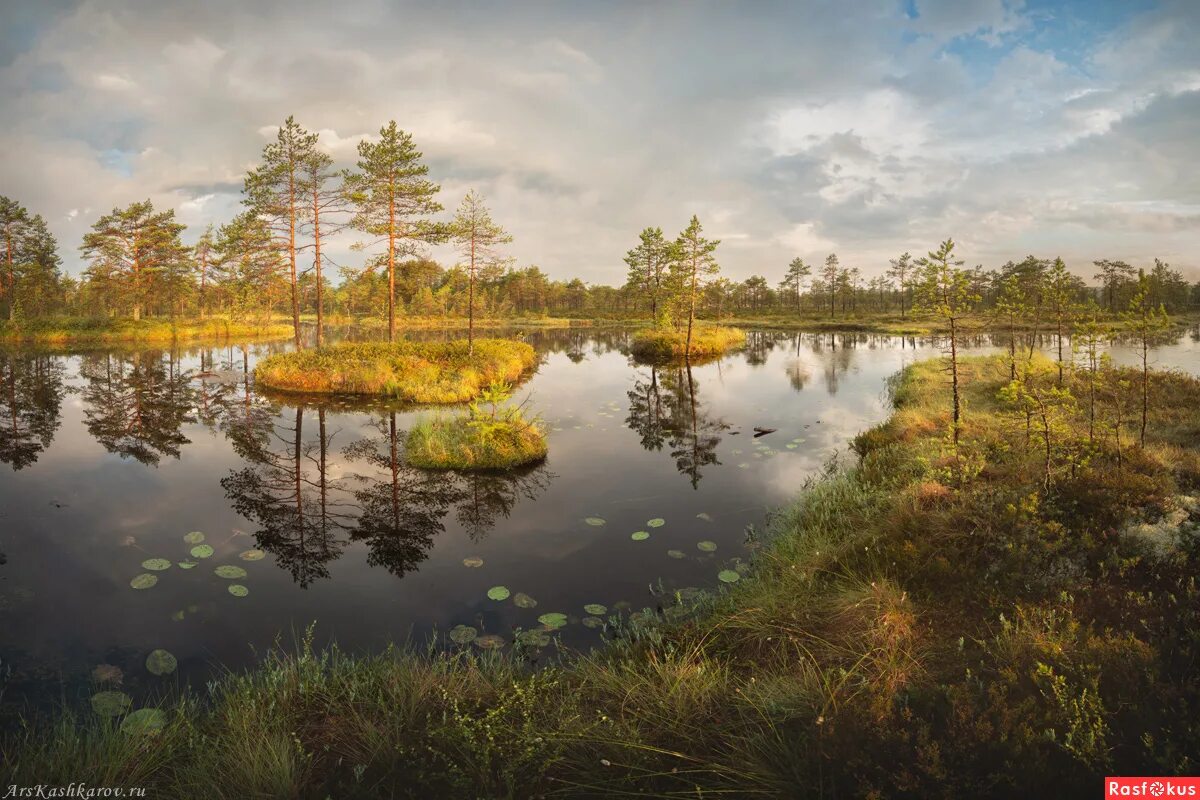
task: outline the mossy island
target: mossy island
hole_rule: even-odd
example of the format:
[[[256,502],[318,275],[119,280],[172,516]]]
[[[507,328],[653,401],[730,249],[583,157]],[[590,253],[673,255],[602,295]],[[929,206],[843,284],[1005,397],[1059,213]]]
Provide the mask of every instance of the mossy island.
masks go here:
[[[631,353],[637,359],[644,362],[666,362],[688,358],[702,358],[719,356],[732,350],[740,349],[745,344],[746,336],[742,329],[713,325],[695,326],[692,331],[690,347],[688,341],[688,332],[684,330],[679,331],[668,328],[645,329],[635,334],[631,347]]]
[[[547,448],[544,426],[539,419],[526,420],[521,407],[506,405],[512,390],[507,384],[496,383],[485,389],[478,401],[470,403],[468,413],[449,416],[441,414],[423,419],[411,429],[405,446],[409,463],[418,468],[468,470],[504,470],[528,465],[545,460]]]
[[[515,383],[533,371],[539,361],[535,349],[525,342],[505,339],[477,339],[472,346],[465,340],[442,342],[349,343],[270,356],[257,365],[254,378],[259,386],[280,391],[321,394],[351,394],[385,396],[419,404],[450,404],[471,401],[495,382]]]

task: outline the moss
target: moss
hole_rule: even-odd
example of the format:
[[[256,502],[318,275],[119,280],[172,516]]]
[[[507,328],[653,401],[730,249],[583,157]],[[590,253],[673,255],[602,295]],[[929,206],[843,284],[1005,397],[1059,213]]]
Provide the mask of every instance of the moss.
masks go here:
[[[540,423],[527,421],[518,414],[514,417],[484,424],[463,415],[451,417],[438,416],[421,420],[411,430],[407,439],[406,450],[409,462],[419,468],[474,470],[509,469],[542,461],[547,455],[546,437]]]
[[[99,318],[49,317],[27,321],[0,323],[0,341],[27,342],[50,344],[83,343],[112,343],[132,341],[142,342],[210,338],[283,338],[292,336],[291,324],[237,321],[222,317],[210,317],[203,319],[146,319],[135,321],[125,318]]]
[[[466,340],[446,342],[349,343],[270,356],[259,363],[255,370],[256,383],[263,387],[290,392],[382,395],[422,404],[441,404],[465,402],[478,396],[493,381],[518,381],[538,364],[535,349],[523,342],[501,339],[479,339],[470,353]]]
[[[741,329],[719,326],[703,325],[694,328],[690,348],[688,347],[686,331],[676,331],[659,328],[641,330],[635,334],[630,349],[635,358],[649,362],[669,361],[686,357],[708,357],[720,355],[730,350],[739,348],[744,345],[746,337]]]

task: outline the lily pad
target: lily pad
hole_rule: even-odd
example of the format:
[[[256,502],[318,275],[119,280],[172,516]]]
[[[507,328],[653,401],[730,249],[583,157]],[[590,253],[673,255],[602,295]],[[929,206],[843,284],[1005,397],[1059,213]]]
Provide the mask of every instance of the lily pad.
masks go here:
[[[493,634],[489,634],[480,636],[474,639],[474,644],[482,649],[488,650],[499,649],[503,647],[506,643],[503,637]]]
[[[672,549],[667,551],[668,556],[674,559],[682,559],[686,557],[686,554],[682,551],[676,549]]]
[[[142,562],[141,566],[145,569],[153,571],[160,571],[168,569],[172,566],[169,560],[161,558],[151,558]]]
[[[158,580],[158,576],[148,573],[143,573],[134,577],[130,582],[131,587],[138,590],[151,588],[157,584]]]
[[[661,518],[655,518],[648,520],[646,524],[648,527],[655,528],[665,525],[665,519]]]
[[[183,536],[183,540],[189,544],[196,545],[205,541],[205,534],[198,531],[194,531],[188,533]]]
[[[598,616],[604,615],[607,611],[607,607],[601,604],[590,603],[583,606],[584,611],[589,615]]]
[[[510,590],[506,587],[501,585],[490,588],[487,593],[488,598],[495,601],[502,601],[506,599],[510,596]]]
[[[635,541],[642,541],[646,540],[650,538],[649,532],[645,531],[637,531],[631,534],[631,539]]]
[[[519,591],[513,598],[514,605],[521,608],[533,608],[537,606],[537,601],[529,595]]]
[[[727,569],[719,571],[717,578],[721,581],[727,583],[734,583],[740,580],[740,574],[734,570]]]
[[[526,646],[539,647],[546,647],[550,642],[551,636],[544,631],[535,629],[523,631],[517,635],[517,641]]]
[[[115,717],[125,713],[129,708],[132,702],[131,698],[124,692],[112,690],[95,693],[91,698],[91,706],[96,713],[102,716]]]
[[[713,552],[717,550],[717,544],[709,540],[703,540],[697,543],[697,548],[704,552]]]
[[[702,512],[696,515],[697,520],[698,519],[711,522],[713,517],[706,512]]]
[[[585,627],[593,629],[601,627],[604,624],[601,618],[594,616],[586,616],[581,619],[581,624]]]
[[[246,586],[239,584],[231,584],[228,588],[228,592],[235,597],[244,597],[249,594],[249,590]]]
[[[145,663],[147,670],[153,674],[160,676],[172,673],[177,669],[177,660],[175,656],[168,651],[161,649],[156,649],[149,654]]]
[[[129,714],[122,722],[120,728],[125,734],[136,735],[156,734],[165,727],[167,720],[165,713],[158,709],[152,708],[143,708]]]
[[[171,615],[171,619],[174,621],[182,621],[186,615],[185,611],[181,609],[182,610],[178,610]]]
[[[606,521],[602,518],[596,517],[588,517],[583,520],[587,525],[595,527],[600,527],[606,525]]]
[[[215,568],[214,572],[217,576],[228,579],[236,579],[243,578],[247,576],[246,570],[238,566],[232,565],[222,565]]]
[[[215,550],[208,544],[200,544],[190,549],[190,555],[194,558],[199,558],[201,559],[211,557]]]
[[[449,633],[449,637],[452,642],[462,645],[470,644],[476,639],[478,632],[474,627],[460,624],[451,629]]]
[[[549,628],[554,629],[560,628],[566,625],[568,620],[566,615],[558,612],[550,612],[542,615],[538,617],[538,621]]]
[[[198,566],[198,562],[193,561],[185,561],[177,562],[177,564],[180,568],[185,570],[194,568],[194,567]]]
[[[245,561],[251,562],[260,560],[264,558],[266,554],[263,550],[257,549],[250,549],[239,554],[239,558]]]
[[[480,557],[472,556],[470,557],[464,558],[462,562],[465,567],[472,568],[478,568],[483,566],[484,560]]]

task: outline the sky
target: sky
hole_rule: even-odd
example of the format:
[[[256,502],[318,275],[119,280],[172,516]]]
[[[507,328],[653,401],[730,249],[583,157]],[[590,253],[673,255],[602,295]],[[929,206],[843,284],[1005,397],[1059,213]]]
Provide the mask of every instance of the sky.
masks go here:
[[[673,237],[695,213],[719,246],[721,270],[735,280],[759,273],[776,282],[796,255],[817,264],[829,253],[873,276],[900,252],[923,253],[952,236],[968,265],[994,266],[1030,254],[1064,258],[1077,273],[1090,276],[1093,259],[1120,258],[1140,266],[1162,257],[1196,280],[1200,274],[1200,6],[1196,0],[842,0],[826,2],[438,2],[227,0],[187,3],[158,0],[3,0],[0,14],[0,191],[45,217],[60,243],[67,272],[79,272],[78,241],[100,214],[143,198],[176,210],[190,243],[208,223],[222,224],[240,210],[242,178],[288,114],[314,132],[341,166],[353,166],[356,144],[392,119],[412,133],[441,189],[447,218],[469,188],[479,190],[514,240],[508,251],[520,267],[535,264],[552,276],[618,285],[624,281],[623,257],[643,227],[657,226]],[[362,264],[348,233],[327,248],[336,264]],[[451,264],[455,252],[439,247],[431,255]]]

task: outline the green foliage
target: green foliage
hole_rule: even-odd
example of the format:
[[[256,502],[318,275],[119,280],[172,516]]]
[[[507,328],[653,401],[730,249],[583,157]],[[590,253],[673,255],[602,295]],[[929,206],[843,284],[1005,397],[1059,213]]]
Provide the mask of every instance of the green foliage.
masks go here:
[[[543,460],[547,453],[544,427],[539,420],[526,420],[520,407],[506,405],[511,396],[511,388],[507,383],[493,382],[481,392],[478,398],[470,402],[468,413],[448,418],[440,416],[421,420],[410,432],[406,445],[408,461],[419,468],[454,469],[509,469]]]
[[[746,338],[744,331],[736,328],[706,325],[697,327],[692,335],[689,349],[687,334],[659,328],[639,330],[633,337],[631,352],[635,358],[648,363],[659,363],[675,361],[688,357],[695,358],[713,357],[743,346]]]

